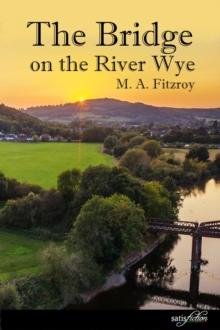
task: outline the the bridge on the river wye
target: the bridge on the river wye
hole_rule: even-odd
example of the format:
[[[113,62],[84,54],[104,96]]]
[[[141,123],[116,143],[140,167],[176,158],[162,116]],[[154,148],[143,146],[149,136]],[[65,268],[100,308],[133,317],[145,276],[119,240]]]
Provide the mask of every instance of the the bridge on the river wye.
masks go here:
[[[155,232],[159,232],[171,234],[177,234],[188,235],[192,236],[192,247],[191,268],[190,287],[189,289],[192,300],[192,305],[196,306],[197,301],[198,297],[199,287],[199,276],[201,260],[202,242],[202,237],[220,238],[220,221],[215,221],[203,222],[199,224],[197,222],[185,221],[166,222],[158,221],[151,221],[149,224],[149,230]]]
[[[149,224],[149,231],[168,233],[169,234],[174,234],[189,235],[193,237],[192,244],[192,266],[193,268],[197,267],[201,257],[202,243],[202,237],[207,237],[220,238],[220,221],[213,221],[203,222],[198,225],[198,222],[186,221],[164,222],[158,221],[151,221]]]
[[[202,241],[202,237],[220,238],[220,221],[215,221],[203,222],[199,224],[197,222],[183,221],[168,222],[156,221],[151,221],[149,224],[149,229],[150,231],[167,233],[172,234],[176,234],[189,235],[193,237],[192,244],[192,262],[191,264],[192,268],[197,268],[200,262],[201,258]]]
[[[174,222],[162,221],[154,220],[156,221],[151,221],[149,224],[149,229],[155,231],[159,231],[169,233],[179,234],[190,235],[194,235],[198,236],[220,238],[220,221],[215,221],[203,222],[199,224],[197,223],[199,222],[183,221],[176,221]]]

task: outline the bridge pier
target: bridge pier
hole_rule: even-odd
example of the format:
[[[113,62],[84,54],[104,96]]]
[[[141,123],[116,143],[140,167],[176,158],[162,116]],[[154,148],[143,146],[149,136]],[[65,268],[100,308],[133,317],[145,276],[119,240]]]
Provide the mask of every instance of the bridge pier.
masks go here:
[[[201,263],[202,241],[202,237],[207,237],[220,238],[220,221],[215,221],[203,222],[201,225],[196,222],[184,221],[167,222],[159,221],[151,221],[149,224],[149,229],[154,232],[159,232],[171,234],[179,234],[188,235],[192,236],[192,241],[191,264],[190,287],[190,292],[189,305],[196,307],[199,291],[200,269]]]
[[[193,235],[192,244],[192,248],[191,265],[191,270],[196,270],[200,268],[201,257],[202,245],[202,236],[198,235],[194,234],[196,235]]]
[[[189,290],[190,298],[189,304],[196,308],[197,303],[198,299],[199,290],[200,270],[201,259],[202,243],[202,236],[197,235],[193,235],[192,244],[192,248],[191,267],[190,282],[190,286]]]
[[[199,294],[199,290],[200,272],[200,265],[199,265],[197,270],[191,269],[190,280],[189,297],[188,306],[191,306],[195,308],[197,307],[198,298]]]

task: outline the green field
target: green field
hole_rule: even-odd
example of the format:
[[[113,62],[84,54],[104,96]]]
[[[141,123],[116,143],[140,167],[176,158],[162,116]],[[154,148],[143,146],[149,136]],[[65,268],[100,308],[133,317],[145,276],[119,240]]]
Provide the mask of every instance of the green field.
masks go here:
[[[109,166],[113,165],[113,158],[110,156],[102,153],[102,144],[88,143],[30,143],[0,142],[0,169],[7,177],[15,178],[19,181],[32,183],[40,185],[45,188],[56,187],[57,176],[63,171],[68,169],[77,168],[84,170],[90,165],[95,165],[104,164]]]
[[[170,154],[170,153],[175,155],[176,158],[182,161],[185,159],[185,156],[188,151],[188,149],[183,149],[169,148],[165,148],[163,149],[166,154]],[[213,161],[214,160],[217,153],[220,153],[220,149],[209,149],[210,159],[211,160]]]
[[[40,270],[40,263],[41,253],[46,246],[48,246],[48,242],[36,239],[28,238],[28,236],[23,234],[0,230],[0,281],[2,281],[21,276],[29,274],[38,273]]]

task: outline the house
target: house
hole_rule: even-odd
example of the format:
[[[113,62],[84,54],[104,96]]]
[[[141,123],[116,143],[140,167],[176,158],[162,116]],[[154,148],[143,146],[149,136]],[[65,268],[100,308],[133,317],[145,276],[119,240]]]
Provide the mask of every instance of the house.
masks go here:
[[[19,137],[15,134],[7,134],[4,136],[4,140],[7,141],[16,141],[18,138]]]

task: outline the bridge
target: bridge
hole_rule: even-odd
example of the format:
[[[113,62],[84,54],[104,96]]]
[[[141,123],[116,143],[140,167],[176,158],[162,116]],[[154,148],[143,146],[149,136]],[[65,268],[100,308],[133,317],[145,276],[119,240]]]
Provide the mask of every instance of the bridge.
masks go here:
[[[147,293],[150,297],[151,295],[151,300],[156,301],[154,302],[165,304],[183,307],[183,308],[190,307],[196,307],[199,309],[219,309],[220,303],[220,296],[214,294],[202,293],[198,294],[196,302],[192,301],[192,297],[190,292],[176,289],[171,289],[158,287],[148,287],[147,289]]]
[[[192,269],[198,268],[201,261],[202,237],[220,238],[220,221],[213,221],[205,222],[198,224],[197,222],[185,221],[176,221],[172,222],[168,221],[158,221],[157,220],[149,222],[149,230],[155,232],[161,232],[171,234],[178,234],[189,235],[193,237],[192,244],[192,254],[191,265]]]
[[[189,290],[192,301],[192,305],[195,306],[198,299],[199,285],[199,276],[201,260],[202,242],[202,237],[220,238],[220,221],[211,221],[200,223],[188,221],[176,221],[172,222],[168,221],[160,221],[154,220],[149,223],[149,230],[153,232],[159,232],[171,234],[179,234],[188,235],[192,236],[192,242],[191,265],[191,269],[190,286]]]
[[[151,221],[149,224],[149,228],[152,232],[153,231],[177,234],[192,235],[194,235],[204,237],[209,237],[220,238],[220,221],[213,221],[205,222],[198,224],[198,222],[184,221],[176,221],[172,222],[160,221],[154,220],[156,221]]]

